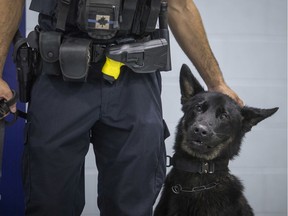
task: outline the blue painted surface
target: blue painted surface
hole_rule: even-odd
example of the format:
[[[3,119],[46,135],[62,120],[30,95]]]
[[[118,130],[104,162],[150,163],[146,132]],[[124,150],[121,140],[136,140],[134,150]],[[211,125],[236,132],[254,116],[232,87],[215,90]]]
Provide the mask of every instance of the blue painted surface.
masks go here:
[[[23,138],[24,120],[19,118],[15,124],[11,126],[6,126],[3,156],[3,175],[0,181],[0,192],[1,196],[0,203],[0,216],[20,216],[24,215],[24,203],[21,172],[22,172],[22,164]],[[4,80],[6,80],[9,84],[12,89],[18,90],[18,84],[16,78],[16,69],[14,64],[12,60],[12,47],[11,47],[6,61],[3,74]],[[20,28],[22,35],[25,35],[25,16],[24,14]],[[16,107],[21,110],[25,110],[25,104],[18,102]]]

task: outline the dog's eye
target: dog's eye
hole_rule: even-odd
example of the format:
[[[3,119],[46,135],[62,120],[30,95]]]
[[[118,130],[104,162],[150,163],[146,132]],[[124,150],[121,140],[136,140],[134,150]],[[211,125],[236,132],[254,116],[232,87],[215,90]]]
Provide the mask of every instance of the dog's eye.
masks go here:
[[[199,104],[195,106],[195,111],[198,112],[202,112],[202,106]]]
[[[222,120],[229,119],[229,117],[228,113],[224,112],[225,113],[221,113],[219,116],[220,119]]]

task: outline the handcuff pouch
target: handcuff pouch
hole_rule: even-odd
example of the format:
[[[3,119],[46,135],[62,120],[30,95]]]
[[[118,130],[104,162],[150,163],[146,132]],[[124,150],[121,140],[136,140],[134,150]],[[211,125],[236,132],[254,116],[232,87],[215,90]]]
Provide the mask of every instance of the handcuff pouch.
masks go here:
[[[91,49],[92,41],[88,39],[82,38],[77,38],[69,37],[64,39],[60,47],[60,52],[59,56],[60,66],[62,72],[63,78],[66,81],[80,81],[85,82],[87,80],[90,60],[91,58]]]

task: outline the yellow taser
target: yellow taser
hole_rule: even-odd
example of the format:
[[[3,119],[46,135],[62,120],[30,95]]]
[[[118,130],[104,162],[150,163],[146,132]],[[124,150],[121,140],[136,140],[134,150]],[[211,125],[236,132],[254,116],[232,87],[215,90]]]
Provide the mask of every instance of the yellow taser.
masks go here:
[[[113,81],[112,82],[118,79],[120,72],[121,66],[125,65],[121,62],[119,62],[109,58],[106,55],[106,61],[102,69],[102,73],[106,76],[103,77],[109,81]]]

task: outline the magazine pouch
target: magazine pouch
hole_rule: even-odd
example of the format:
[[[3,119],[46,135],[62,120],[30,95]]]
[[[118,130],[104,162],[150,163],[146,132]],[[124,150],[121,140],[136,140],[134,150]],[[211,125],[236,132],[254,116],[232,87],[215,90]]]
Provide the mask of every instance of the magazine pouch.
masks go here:
[[[43,71],[45,74],[52,75],[61,75],[61,71],[59,65],[59,50],[61,42],[62,37],[62,33],[58,32],[48,31],[47,32],[41,31],[39,37],[39,48],[40,54],[43,60]]]
[[[77,24],[80,30],[87,32],[90,37],[94,39],[104,40],[113,38],[116,34],[120,27],[119,25],[120,17],[120,10],[121,0],[79,0],[78,9],[77,20]]]

